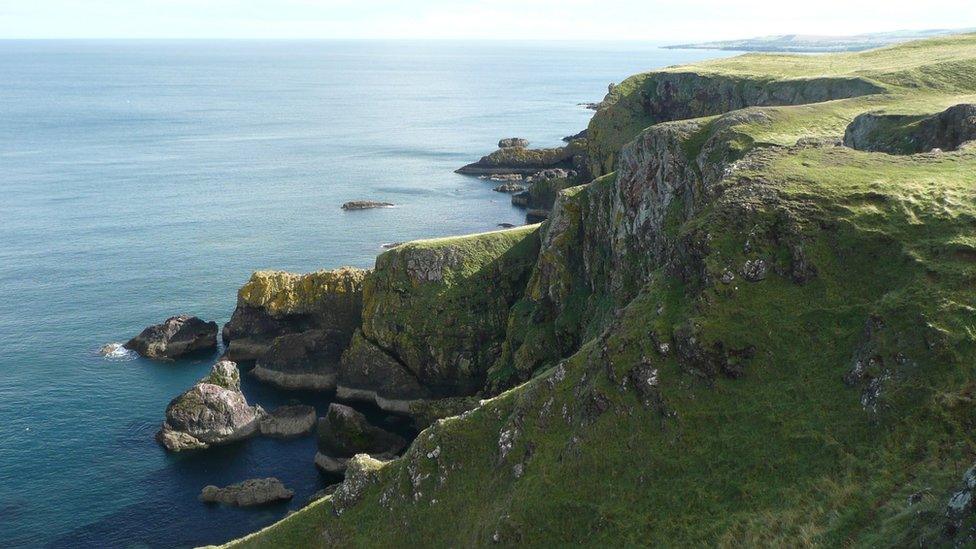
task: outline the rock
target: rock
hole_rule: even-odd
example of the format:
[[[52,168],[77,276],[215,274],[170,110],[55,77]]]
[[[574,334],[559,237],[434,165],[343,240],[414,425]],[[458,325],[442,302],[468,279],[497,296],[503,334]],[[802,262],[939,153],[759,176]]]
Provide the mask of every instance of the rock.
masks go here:
[[[538,223],[544,221],[548,218],[549,214],[549,210],[539,209],[532,209],[527,211],[526,216],[526,223],[531,224]]]
[[[322,331],[307,336],[302,342],[304,358],[311,360],[317,347],[305,348],[307,341],[318,336],[331,338],[331,342],[321,342],[322,349],[334,344],[344,348],[361,322],[363,287],[368,271],[346,267],[333,270],[296,274],[279,271],[256,271],[238,293],[237,306],[229,322],[224,326],[222,334],[227,350],[225,355],[228,359],[242,361],[259,360],[270,350],[276,338],[285,335],[299,334],[314,330]],[[272,357],[264,368],[270,370],[275,369],[276,360]],[[283,348],[275,354],[282,358],[287,354]]]
[[[257,361],[251,372],[254,377],[262,381],[286,390],[311,390],[322,391],[335,389],[337,372],[340,358],[349,341],[348,335],[338,330],[327,330],[313,329],[298,333],[282,335],[276,338],[265,353]]]
[[[217,349],[217,324],[213,322],[206,322],[194,316],[184,315],[167,318],[163,323],[146,328],[137,336],[127,342],[123,347],[134,351],[145,357],[155,359],[171,359],[194,352],[212,351]]]
[[[336,515],[342,515],[347,509],[360,501],[366,489],[377,482],[379,472],[384,465],[383,461],[375,459],[365,454],[359,454],[348,460],[344,480],[335,491],[332,497],[333,509]]]
[[[581,106],[587,109],[597,111],[601,106],[603,102],[582,102],[577,104],[577,106]]]
[[[578,133],[570,136],[562,137],[562,141],[569,143],[581,139],[585,139],[588,134],[588,130],[584,129]]]
[[[308,433],[314,428],[316,421],[316,411],[313,406],[305,405],[286,405],[277,408],[261,420],[260,425],[261,435],[275,437],[289,437],[300,436]]]
[[[380,246],[384,249],[392,249],[397,247],[403,244],[405,242],[393,242],[389,243],[385,243]]]
[[[208,503],[220,503],[233,506],[246,507],[266,504],[276,502],[290,500],[295,493],[287,488],[276,478],[270,477],[261,479],[251,479],[222,488],[210,485],[203,488],[199,497],[200,501]]]
[[[185,450],[206,448],[212,445],[228,443],[249,437],[257,431],[264,412],[260,406],[249,406],[240,389],[240,376],[235,363],[222,360],[213,366],[209,375],[203,378],[192,387],[171,401],[167,407],[164,422],[155,439],[168,450],[175,452]]]
[[[401,437],[370,424],[362,414],[347,406],[334,403],[329,408],[327,415],[319,420],[317,430],[319,452],[315,458],[316,465],[328,472],[335,473],[345,470],[348,460],[357,454],[365,453],[376,459],[385,460],[393,459],[408,443]]]
[[[528,207],[529,203],[531,199],[531,195],[528,191],[524,191],[513,195],[511,200],[513,205],[521,207]]]
[[[306,506],[324,498],[328,496],[333,495],[341,484],[342,483],[334,483],[336,484],[331,484],[322,489],[317,491],[310,496],[309,497],[306,502]]]
[[[946,151],[954,151],[969,141],[976,140],[976,104],[958,104],[930,117],[922,117],[911,115],[896,115],[873,112],[858,115],[846,128],[843,145],[859,150],[892,154],[911,154],[926,153],[936,154]]]
[[[763,259],[758,259],[754,260],[747,260],[743,265],[741,271],[742,276],[747,280],[753,282],[757,282],[766,278],[769,268],[768,263]]]
[[[497,225],[498,227],[507,229],[516,227],[517,226],[511,223],[498,223]]]
[[[520,174],[493,174],[491,175],[484,175],[480,176],[481,179],[485,179],[490,181],[505,182],[510,182],[521,181],[525,178]]]
[[[498,143],[498,148],[505,148],[514,147],[525,148],[529,146],[529,141],[525,139],[521,138],[507,138],[505,139],[501,139]]]
[[[99,350],[99,356],[108,356],[113,355],[117,353],[124,348],[123,344],[117,343],[112,343],[102,346]]]
[[[524,191],[526,188],[522,185],[511,183],[504,183],[506,184],[499,185],[493,188],[493,191],[499,192],[510,193],[516,193]]]
[[[511,174],[530,175],[545,169],[558,167],[569,168],[573,166],[573,157],[584,152],[584,143],[573,142],[563,147],[539,149],[531,149],[520,147],[511,147],[501,148],[473,163],[456,170],[459,174],[478,175]]]
[[[350,201],[345,203],[340,207],[344,210],[359,210],[394,207],[393,203],[377,201],[361,200],[356,201]]]
[[[350,346],[342,357],[338,376],[337,397],[346,400],[355,400],[373,403],[387,411],[404,413],[408,412],[412,403],[430,398],[430,393],[405,366],[363,336],[361,332],[356,333]]]

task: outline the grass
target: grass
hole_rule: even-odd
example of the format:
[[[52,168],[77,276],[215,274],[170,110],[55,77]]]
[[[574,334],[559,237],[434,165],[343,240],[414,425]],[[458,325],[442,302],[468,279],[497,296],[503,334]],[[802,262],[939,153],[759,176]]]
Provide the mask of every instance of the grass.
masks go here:
[[[946,504],[976,452],[976,147],[940,154],[892,155],[857,151],[829,144],[795,145],[802,138],[837,140],[853,117],[872,110],[909,115],[930,114],[975,96],[976,35],[922,41],[871,52],[825,56],[750,55],[640,76],[621,83],[590,126],[600,179],[561,192],[549,222],[539,229],[416,243],[383,255],[377,265],[381,278],[366,300],[390,321],[389,337],[408,336],[429,346],[425,366],[452,352],[459,341],[502,346],[487,375],[495,390],[518,384],[459,417],[436,422],[422,433],[402,458],[378,470],[357,504],[337,515],[328,499],[238,543],[243,546],[479,546],[483,545],[696,546],[841,546],[850,547],[967,545],[976,539],[976,518],[966,516],[955,539],[944,534]],[[659,114],[645,111],[661,82],[674,83],[679,112],[696,119],[670,140],[637,140],[630,147],[655,143],[661,150],[640,150],[648,174],[633,194],[634,173],[610,173],[621,147],[643,131],[664,133]],[[827,95],[828,101],[760,106],[726,114],[756,90],[783,78],[820,88],[795,96]],[[406,273],[405,261],[425,256],[462,258],[438,282],[418,284]],[[659,225],[636,223],[655,210],[644,192],[668,182],[689,191],[670,202]],[[821,87],[834,78],[856,79],[884,88],[877,93],[833,97]],[[695,103],[696,86],[716,84],[721,91],[713,105]],[[769,266],[764,278],[748,280],[746,266],[760,261]],[[691,80],[668,80],[668,74],[695,74]]]

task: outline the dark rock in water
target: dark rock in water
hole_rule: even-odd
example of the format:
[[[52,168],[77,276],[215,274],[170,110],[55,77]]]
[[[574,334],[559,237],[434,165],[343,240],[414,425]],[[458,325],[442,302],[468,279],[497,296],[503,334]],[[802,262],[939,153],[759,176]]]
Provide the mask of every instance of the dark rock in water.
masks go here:
[[[155,439],[168,450],[175,452],[193,449],[201,449],[246,438],[255,434],[265,413],[260,406],[249,406],[240,389],[240,376],[236,363],[222,360],[213,366],[209,375],[203,378],[192,387],[170,402],[166,410],[164,422]]]
[[[601,106],[603,102],[581,102],[576,105],[581,106],[587,109],[597,111]]]
[[[384,249],[392,249],[397,247],[403,244],[403,242],[394,242],[390,243],[386,243],[380,246]]]
[[[342,355],[337,384],[337,396],[342,399],[363,401],[373,403],[385,410],[404,413],[408,412],[411,403],[431,397],[429,392],[406,367],[363,336],[361,332],[356,332],[347,351]]]
[[[531,149],[520,147],[511,147],[501,148],[473,163],[456,170],[457,173],[473,175],[494,175],[505,174],[531,175],[545,169],[558,167],[573,168],[575,157],[585,153],[585,144],[578,142],[573,142],[563,147],[540,149]]]
[[[328,472],[336,473],[344,470],[348,460],[357,454],[368,454],[376,459],[391,459],[406,446],[406,441],[401,437],[370,424],[362,414],[347,406],[334,403],[329,408],[327,415],[319,420],[317,430],[319,452],[315,458],[316,465]]]
[[[148,327],[137,336],[128,341],[123,347],[134,351],[147,358],[160,359],[170,359],[191,353],[217,349],[217,322],[206,322],[194,316],[180,315],[169,318],[160,324]]]
[[[294,492],[286,488],[277,478],[270,477],[261,479],[251,479],[222,488],[211,485],[204,487],[199,497],[201,501],[208,503],[221,503],[233,506],[246,507],[266,504],[274,502],[289,500],[293,497]]]
[[[571,136],[567,136],[562,138],[563,141],[568,143],[579,139],[583,139],[587,138],[588,132],[587,128],[583,130],[576,134]]]
[[[516,225],[509,223],[500,223],[496,225],[499,226],[497,227],[508,229],[516,227]]]
[[[305,405],[286,405],[277,408],[260,421],[260,433],[265,436],[285,438],[299,436],[309,433],[314,428],[316,421],[316,411],[313,406]]]
[[[528,207],[529,203],[531,199],[531,195],[528,191],[524,191],[513,195],[511,200],[513,205],[521,207]]]
[[[503,148],[515,147],[524,148],[528,147],[529,141],[525,139],[521,138],[505,138],[507,139],[502,139],[498,142],[498,146],[500,149]]]
[[[509,182],[522,181],[525,177],[521,174],[492,174],[490,175],[483,175],[478,177],[481,179],[485,179],[490,181],[503,182]]]
[[[492,189],[497,192],[510,193],[516,193],[524,191],[525,187],[522,185],[511,183],[504,183],[506,184],[498,185]]]
[[[298,333],[281,335],[274,340],[267,350],[257,361],[251,372],[257,379],[283,389],[298,390],[334,390],[336,383],[336,376],[340,358],[349,341],[349,336],[338,330],[311,329]]]
[[[393,207],[395,204],[386,202],[362,200],[360,201],[352,201],[344,203],[341,207],[344,210],[359,210],[380,208]]]
[[[529,224],[538,223],[543,221],[547,219],[549,215],[549,210],[537,209],[527,210],[526,217],[526,223]]]

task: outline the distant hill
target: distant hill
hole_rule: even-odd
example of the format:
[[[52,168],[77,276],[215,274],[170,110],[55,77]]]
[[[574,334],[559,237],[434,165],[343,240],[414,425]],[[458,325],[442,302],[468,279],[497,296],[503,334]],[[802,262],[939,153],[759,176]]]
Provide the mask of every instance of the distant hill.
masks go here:
[[[768,52],[825,53],[831,52],[861,51],[907,41],[956,34],[976,32],[976,28],[962,29],[907,30],[844,36],[809,35],[794,34],[770,36],[737,40],[719,41],[666,46],[667,49],[711,49],[745,51]]]

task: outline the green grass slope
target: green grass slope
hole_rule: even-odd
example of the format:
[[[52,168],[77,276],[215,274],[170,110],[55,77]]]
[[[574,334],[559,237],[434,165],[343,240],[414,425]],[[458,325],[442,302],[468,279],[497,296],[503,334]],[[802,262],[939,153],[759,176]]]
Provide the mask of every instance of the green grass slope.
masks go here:
[[[591,125],[599,144],[590,161],[606,174],[589,185],[564,190],[541,234],[541,247],[522,296],[511,308],[501,359],[490,372],[495,391],[510,387],[467,413],[436,422],[421,433],[402,458],[385,464],[362,460],[352,466],[339,492],[234,545],[247,547],[560,545],[615,546],[964,546],[976,543],[976,523],[963,475],[976,456],[976,146],[896,157],[837,146],[852,118],[867,111],[931,115],[976,94],[976,35],[907,44],[870,52],[816,57],[752,55],[642,75],[619,85]],[[692,113],[693,120],[660,123],[675,113]],[[791,98],[743,104],[742,98]],[[653,103],[660,89],[669,94],[666,102]]]

